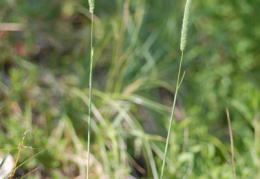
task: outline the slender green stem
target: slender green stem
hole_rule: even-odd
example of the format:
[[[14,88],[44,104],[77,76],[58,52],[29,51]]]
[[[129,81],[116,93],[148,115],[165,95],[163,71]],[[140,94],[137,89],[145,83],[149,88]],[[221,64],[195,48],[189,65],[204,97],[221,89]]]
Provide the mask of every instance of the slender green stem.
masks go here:
[[[183,58],[183,52],[182,50],[181,58],[179,66],[178,77],[177,76],[176,88],[174,98],[172,109],[170,120],[170,124],[169,124],[167,137],[165,149],[164,154],[163,162],[161,172],[160,179],[164,178],[163,177],[163,174],[166,160],[166,156],[168,148],[170,137],[172,126],[173,121],[174,117],[174,111],[175,109],[177,96],[180,85],[180,77],[182,64]]]
[[[234,148],[233,137],[231,123],[230,116],[228,108],[226,108],[226,112],[227,116],[228,124],[230,137],[231,147],[232,160],[233,174],[234,179],[237,179],[236,173],[236,169],[234,155]]]
[[[87,151],[87,179],[89,178],[89,168],[90,152],[90,146],[91,130],[91,120],[92,114],[91,110],[92,100],[92,79],[93,63],[93,57],[94,53],[93,42],[93,28],[94,24],[93,13],[92,11],[91,16],[91,47],[90,63],[90,67],[89,82],[89,109],[88,126],[88,134]]]

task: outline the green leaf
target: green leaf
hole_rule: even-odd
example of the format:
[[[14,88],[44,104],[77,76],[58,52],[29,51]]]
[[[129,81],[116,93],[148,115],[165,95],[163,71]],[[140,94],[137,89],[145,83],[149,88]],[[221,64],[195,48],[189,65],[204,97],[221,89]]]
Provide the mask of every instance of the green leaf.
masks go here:
[[[9,151],[5,156],[0,165],[0,169],[1,169],[4,163],[7,158],[8,154],[9,156]]]

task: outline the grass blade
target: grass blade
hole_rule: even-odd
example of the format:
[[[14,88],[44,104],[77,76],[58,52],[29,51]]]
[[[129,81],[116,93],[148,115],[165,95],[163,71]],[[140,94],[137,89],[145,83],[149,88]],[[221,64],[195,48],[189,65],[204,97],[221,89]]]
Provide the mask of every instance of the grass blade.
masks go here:
[[[7,157],[9,154],[9,152],[8,152],[3,159],[0,165],[0,171],[4,163],[7,158]]]

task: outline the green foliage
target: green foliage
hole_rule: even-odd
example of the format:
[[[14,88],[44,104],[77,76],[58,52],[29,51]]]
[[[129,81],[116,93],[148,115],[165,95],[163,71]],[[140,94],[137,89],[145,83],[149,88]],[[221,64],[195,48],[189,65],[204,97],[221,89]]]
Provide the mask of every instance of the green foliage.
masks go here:
[[[23,144],[37,149],[22,149],[18,165],[30,158],[20,169],[15,177],[28,173],[38,166],[37,170],[28,175],[33,178],[69,178],[86,176],[88,111],[89,89],[90,27],[91,21],[87,1],[79,0],[75,1],[69,0],[60,1],[22,0],[18,2],[3,0],[0,4],[0,28],[3,23],[14,23],[21,26],[19,31],[0,31],[0,142],[0,149],[17,148],[25,130],[30,130]],[[95,50],[94,58],[91,136],[90,178],[126,178],[131,175],[137,178],[155,178],[160,173],[171,108],[177,77],[180,54],[180,39],[184,5],[184,1],[159,1],[101,0],[95,2],[94,20],[95,24],[94,42]],[[260,14],[258,1],[237,1],[233,0],[221,3],[215,0],[193,2],[183,68],[186,72],[178,96],[176,108],[166,161],[164,178],[232,178],[231,154],[228,128],[225,109],[229,107],[234,139],[236,169],[238,178],[260,178],[260,114],[259,55],[257,46],[260,42],[259,25],[257,18]],[[35,157],[30,157],[53,144],[55,145]],[[9,152],[15,158],[19,150],[13,149]]]

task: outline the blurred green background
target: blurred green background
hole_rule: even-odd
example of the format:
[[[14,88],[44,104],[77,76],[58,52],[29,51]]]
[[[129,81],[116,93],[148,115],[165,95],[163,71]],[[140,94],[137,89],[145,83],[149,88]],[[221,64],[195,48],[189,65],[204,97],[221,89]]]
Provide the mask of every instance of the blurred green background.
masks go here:
[[[53,144],[54,146],[32,158],[17,170],[15,176],[19,178],[26,174],[28,178],[86,178],[86,158],[88,103],[88,85],[90,42],[90,17],[87,0],[1,0],[0,5],[0,95],[0,153],[3,157],[10,148],[17,148],[22,139],[24,131],[29,130],[23,144],[37,149],[22,149],[18,164],[22,163],[35,154]],[[157,0],[95,0],[94,35],[95,60],[93,79],[93,112],[90,167],[90,178],[157,178],[160,173],[165,142],[181,53],[179,49],[182,20],[185,1]],[[174,121],[166,163],[165,178],[218,178],[228,179],[233,177],[229,136],[226,109],[229,108],[234,140],[236,169],[238,178],[260,178],[260,69],[259,53],[260,35],[260,0],[233,0],[220,2],[215,0],[193,1],[190,19],[187,48],[184,53],[183,68],[186,74],[178,95]],[[10,154],[16,159],[18,150],[10,150]]]

